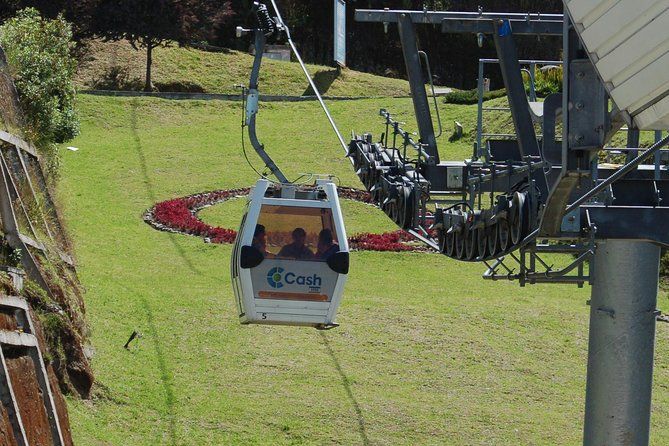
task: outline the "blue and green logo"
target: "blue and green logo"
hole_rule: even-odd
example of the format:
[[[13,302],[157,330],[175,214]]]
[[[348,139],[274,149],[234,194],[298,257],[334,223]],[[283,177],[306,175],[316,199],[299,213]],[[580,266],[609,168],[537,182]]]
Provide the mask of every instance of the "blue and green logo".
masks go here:
[[[267,275],[267,280],[270,286],[274,288],[282,288],[284,285],[282,281],[284,269],[280,267],[275,267],[270,269]]]

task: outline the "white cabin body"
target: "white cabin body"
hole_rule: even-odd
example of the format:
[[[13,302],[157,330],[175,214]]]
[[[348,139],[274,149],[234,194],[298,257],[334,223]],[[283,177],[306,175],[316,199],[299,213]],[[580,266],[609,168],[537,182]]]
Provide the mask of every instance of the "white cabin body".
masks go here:
[[[241,324],[273,324],[313,326],[319,328],[330,328],[336,326],[335,317],[341,300],[349,266],[349,249],[336,187],[331,181],[319,180],[315,186],[278,185],[261,178],[252,189],[234,246],[231,267],[232,282]]]

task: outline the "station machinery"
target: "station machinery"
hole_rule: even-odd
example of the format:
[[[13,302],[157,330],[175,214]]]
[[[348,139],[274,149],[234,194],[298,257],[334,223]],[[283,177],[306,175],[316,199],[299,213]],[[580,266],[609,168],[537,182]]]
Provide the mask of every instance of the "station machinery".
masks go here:
[[[308,325],[331,328],[348,270],[348,248],[334,183],[325,179],[308,186],[288,181],[264,150],[255,133],[255,117],[258,110],[258,74],[266,36],[283,33],[293,49],[354,169],[376,203],[394,222],[432,248],[458,261],[482,261],[488,266],[483,278],[517,280],[523,285],[537,283],[592,284],[584,440],[584,445],[648,445],[660,249],[669,245],[669,174],[663,134],[669,127],[669,0],[564,0],[565,14],[414,11],[396,10],[357,10],[354,17],[361,22],[392,24],[398,28],[418,129],[416,139],[385,108],[379,112],[384,128],[375,137],[365,132],[345,143],[304,66],[274,3],[275,18],[257,1],[258,29],[237,31],[255,34],[256,56],[249,89],[245,91],[245,119],[252,145],[278,182],[260,179],[251,195],[231,261],[233,283],[242,322]],[[441,27],[441,33],[473,33],[479,42],[493,38],[515,130],[512,138],[477,144],[471,159],[450,162],[438,148],[420,60],[428,58],[418,48],[415,27],[425,24]],[[563,41],[563,92],[549,95],[544,101],[528,100],[514,38],[519,35],[553,36]],[[300,247],[308,237],[337,241],[336,255],[327,261],[324,256],[307,261],[273,249],[263,221],[275,225],[274,233],[293,235]],[[627,147],[617,148],[620,164],[601,163],[615,133],[626,129]],[[638,148],[641,130],[656,130],[656,142],[647,148]],[[564,266],[555,269],[545,256],[568,258]]]
[[[584,445],[647,445],[649,440],[650,410],[660,248],[669,244],[669,178],[663,146],[669,141],[661,132],[669,128],[669,0],[564,0],[564,14],[457,12],[390,10],[355,10],[356,21],[397,25],[420,137],[408,133],[387,109],[379,111],[384,127],[375,137],[365,132],[350,141],[348,153],[359,177],[379,205],[393,221],[442,254],[461,261],[481,261],[488,266],[483,278],[518,280],[522,285],[534,283],[592,283]],[[476,146],[471,160],[447,161],[444,153],[438,150],[414,27],[425,24],[440,27],[442,33],[473,33],[480,41],[493,38],[515,130],[512,140],[488,140],[484,147]],[[563,39],[563,92],[549,95],[544,101],[528,101],[514,38],[519,35],[543,35]],[[626,129],[627,147],[618,149],[620,164],[601,163],[613,135]],[[649,148],[639,149],[640,130],[655,130],[655,143]],[[545,259],[560,254],[567,259],[565,266],[556,269]]]

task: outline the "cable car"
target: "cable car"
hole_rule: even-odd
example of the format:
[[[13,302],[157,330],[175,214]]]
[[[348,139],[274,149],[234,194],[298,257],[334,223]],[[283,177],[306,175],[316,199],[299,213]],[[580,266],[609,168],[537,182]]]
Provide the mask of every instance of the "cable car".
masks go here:
[[[335,184],[329,180],[317,180],[315,186],[273,183],[265,179],[259,179],[252,189],[234,246],[231,268],[231,274],[240,320],[244,324],[274,324],[311,326],[321,329],[328,329],[336,326],[335,317],[341,299],[349,268],[349,253],[347,239]]]
[[[265,150],[256,133],[256,123],[259,99],[258,82],[266,38],[280,35],[285,37],[303,70],[325,113],[343,150],[347,152],[347,145],[338,129],[293,42],[288,28],[281,17],[275,1],[271,1],[276,16],[272,17],[264,4],[256,0],[252,7],[256,14],[258,27],[253,29],[236,28],[238,37],[252,33],[255,37],[255,56],[248,89],[243,88],[243,113],[242,126],[248,128],[249,139],[255,151],[278,182],[270,181],[257,171],[262,177],[252,189],[234,246],[231,262],[231,278],[241,324],[270,324],[310,326],[326,330],[337,326],[335,319],[349,269],[349,250],[336,187],[331,179],[317,179],[314,185],[295,184],[289,181]],[[250,163],[247,156],[242,135],[242,147],[246,161]]]

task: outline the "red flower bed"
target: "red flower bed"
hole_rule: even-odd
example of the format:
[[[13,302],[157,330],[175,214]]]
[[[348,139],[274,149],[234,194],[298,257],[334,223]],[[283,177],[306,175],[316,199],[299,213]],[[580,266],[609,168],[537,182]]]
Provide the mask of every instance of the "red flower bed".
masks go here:
[[[191,210],[192,203],[188,200],[180,199],[175,199],[163,202],[157,204],[154,209],[154,218],[163,225],[168,226],[191,235],[201,236],[210,240],[215,243],[232,243],[236,235],[235,231],[228,229],[217,227],[213,227],[201,221]]]
[[[213,191],[160,202],[146,212],[143,219],[155,228],[160,230],[191,235],[204,238],[206,242],[217,243],[233,243],[237,233],[231,229],[211,226],[200,220],[197,214],[201,209],[239,196],[248,195],[250,188]],[[349,246],[351,250],[396,251],[426,251],[424,247],[406,243],[415,239],[405,231],[399,230],[380,234],[363,233],[355,235],[349,238]],[[368,192],[356,189],[342,187],[338,189],[340,198],[349,199],[371,204],[372,200]]]
[[[236,231],[229,229],[208,225],[198,218],[197,212],[205,207],[222,202],[234,197],[248,194],[249,188],[223,190],[198,194],[186,197],[169,200],[158,203],[145,214],[144,219],[157,229],[203,237],[207,241],[214,243],[233,243],[236,236]]]
[[[357,234],[349,238],[349,245],[350,249],[381,251],[397,251],[395,252],[412,250],[416,247],[403,243],[403,235],[407,232],[400,230],[396,231],[379,234],[365,233]]]

